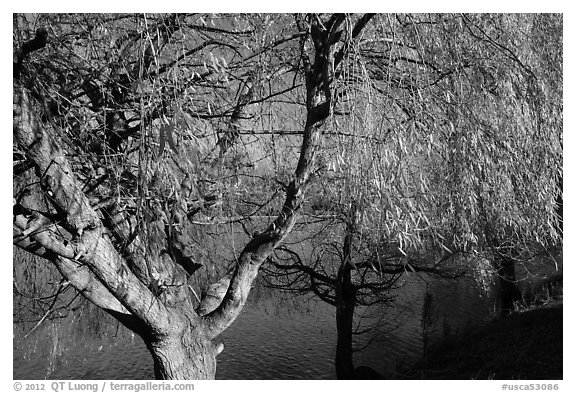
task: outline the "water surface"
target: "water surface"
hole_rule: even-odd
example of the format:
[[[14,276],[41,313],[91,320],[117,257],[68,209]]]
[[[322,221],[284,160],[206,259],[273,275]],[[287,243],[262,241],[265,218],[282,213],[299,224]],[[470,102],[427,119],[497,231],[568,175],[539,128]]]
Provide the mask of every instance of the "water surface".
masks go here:
[[[217,379],[335,379],[334,362],[336,339],[334,308],[324,303],[308,301],[302,306],[294,308],[294,302],[284,303],[273,298],[249,302],[235,323],[221,336],[225,346],[224,352],[218,358]],[[463,331],[468,327],[488,318],[488,301],[480,296],[480,292],[473,280],[450,281],[413,279],[408,279],[393,307],[376,306],[369,309],[358,309],[358,315],[363,316],[361,328],[377,324],[378,328],[358,338],[357,347],[368,346],[355,354],[355,366],[366,365],[385,375],[394,376],[398,368],[408,367],[422,355],[422,330],[421,323],[423,294],[427,284],[434,294],[434,306],[435,320],[433,334],[436,338]],[[136,337],[125,336],[121,338],[106,338],[88,337],[73,348],[68,348],[64,357],[49,365],[48,359],[29,357],[25,359],[16,351],[14,355],[14,379],[154,379],[151,356],[140,339]]]

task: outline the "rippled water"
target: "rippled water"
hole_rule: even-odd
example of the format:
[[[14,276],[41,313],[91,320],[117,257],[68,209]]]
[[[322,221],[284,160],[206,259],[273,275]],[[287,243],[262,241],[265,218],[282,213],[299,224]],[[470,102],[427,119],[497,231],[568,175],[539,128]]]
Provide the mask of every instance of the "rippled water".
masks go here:
[[[226,348],[218,358],[217,379],[335,379],[334,362],[336,339],[334,309],[327,304],[313,303],[295,310],[272,300],[250,303],[235,322],[222,336]],[[90,343],[90,339],[68,352],[64,361],[51,367],[52,372],[47,376],[47,359],[25,359],[14,353],[14,379],[153,379],[152,358],[138,337],[133,340],[127,338],[113,339],[98,349],[91,351],[85,348],[98,348],[98,344]],[[421,317],[423,293],[426,286],[424,282],[417,280],[405,283],[394,309],[375,308],[358,311],[365,316],[365,325],[374,324],[376,316],[384,316],[379,322],[380,328],[376,333],[362,336],[358,344],[371,343],[366,349],[355,354],[355,366],[367,365],[386,375],[392,375],[398,366],[409,366],[422,354]],[[473,281],[444,282],[436,280],[428,283],[435,295],[435,337],[464,330],[466,326],[488,318],[487,301],[479,296],[479,291]]]

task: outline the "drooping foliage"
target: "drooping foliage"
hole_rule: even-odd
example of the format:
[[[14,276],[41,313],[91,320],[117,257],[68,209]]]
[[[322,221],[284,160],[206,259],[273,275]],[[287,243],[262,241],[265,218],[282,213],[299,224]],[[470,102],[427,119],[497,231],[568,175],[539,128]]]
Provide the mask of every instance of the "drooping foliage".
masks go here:
[[[238,306],[247,296],[239,281],[251,282],[264,260],[286,238],[302,210],[313,218],[336,224],[322,234],[340,239],[326,244],[341,256],[322,262],[318,255],[300,263],[308,274],[329,276],[344,264],[353,263],[352,279],[359,285],[386,287],[385,269],[396,275],[407,269],[435,269],[445,253],[500,248],[504,243],[521,250],[561,243],[562,157],[562,16],[549,14],[423,15],[211,15],[54,14],[14,16],[15,131],[14,158],[15,244],[53,261],[64,276],[78,279],[77,288],[130,327],[141,310],[131,308],[132,282],[146,299],[160,298],[169,306],[199,305],[201,293],[216,300],[196,309],[201,315]],[[111,270],[132,281],[113,283],[99,266],[80,263],[92,250],[81,245],[93,232],[110,239]],[[215,233],[237,233],[241,227],[244,237],[228,236],[229,256],[207,248]],[[34,145],[28,126],[46,144]],[[228,327],[232,315],[217,330]]]

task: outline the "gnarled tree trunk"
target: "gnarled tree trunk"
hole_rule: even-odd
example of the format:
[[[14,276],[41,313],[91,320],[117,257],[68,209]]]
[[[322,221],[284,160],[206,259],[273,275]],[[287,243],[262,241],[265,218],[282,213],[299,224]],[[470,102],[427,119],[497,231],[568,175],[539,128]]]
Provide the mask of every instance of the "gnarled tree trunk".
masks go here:
[[[195,380],[214,379],[216,371],[216,357],[220,349],[207,335],[203,324],[198,321],[194,323],[187,323],[162,337],[144,337],[145,343],[153,357],[155,378],[171,380],[176,379]]]

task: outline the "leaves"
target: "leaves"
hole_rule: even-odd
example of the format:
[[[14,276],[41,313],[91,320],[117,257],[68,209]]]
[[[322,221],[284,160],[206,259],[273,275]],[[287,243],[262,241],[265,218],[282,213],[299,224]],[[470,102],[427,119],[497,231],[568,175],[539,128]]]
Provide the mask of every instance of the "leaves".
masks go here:
[[[393,243],[401,255],[428,247],[444,251],[483,246],[488,222],[504,237],[508,228],[519,244],[534,240],[543,242],[562,241],[556,227],[557,178],[562,169],[562,18],[556,15],[431,15],[377,15],[364,27],[361,40],[348,40],[360,15],[347,15],[334,56],[343,55],[338,64],[327,64],[332,107],[322,130],[322,145],[313,184],[316,188],[307,212],[323,211],[344,219],[353,205],[358,209],[356,228],[367,244]],[[113,200],[116,211],[136,212],[137,223],[144,223],[159,209],[172,220],[171,206],[178,201],[182,181],[189,175],[198,181],[193,202],[181,207],[206,220],[227,221],[256,213],[272,214],[279,203],[280,183],[289,183],[299,155],[301,133],[306,123],[307,94],[302,62],[317,62],[307,30],[295,24],[293,15],[145,15],[53,15],[40,15],[37,23],[50,25],[57,45],[48,45],[28,62],[22,76],[37,95],[46,98],[59,138],[82,182],[96,186],[89,188],[93,200]],[[226,131],[234,134],[228,149],[218,149],[218,141]],[[28,40],[27,28],[15,29],[15,45]],[[92,177],[105,178],[97,185]],[[120,234],[119,243],[130,235]]]

